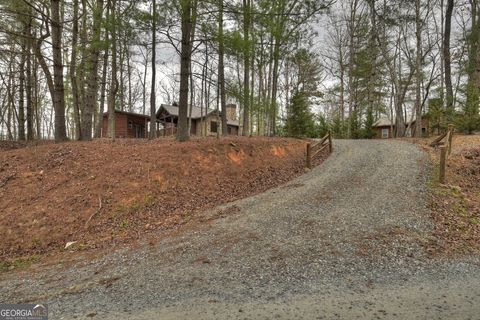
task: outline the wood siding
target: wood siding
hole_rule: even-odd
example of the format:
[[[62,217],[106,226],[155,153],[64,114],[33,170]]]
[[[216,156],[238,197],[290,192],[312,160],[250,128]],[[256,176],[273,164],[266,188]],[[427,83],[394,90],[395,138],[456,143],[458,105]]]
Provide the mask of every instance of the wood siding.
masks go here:
[[[147,122],[145,117],[132,115],[131,114],[115,113],[115,138],[146,138],[146,134],[147,132],[146,128]],[[108,114],[104,114],[103,117],[102,133],[102,137],[108,137]]]
[[[388,138],[394,138],[394,125],[393,127],[393,131],[391,126],[380,126],[372,128],[375,132],[375,139],[383,139],[382,134],[382,130],[384,129],[388,129],[389,134]],[[428,119],[424,118],[422,118],[422,130],[423,128],[422,136],[424,137],[428,137],[430,132],[429,121]],[[415,135],[415,131],[416,127],[415,124],[415,120],[410,127],[411,129],[411,134],[410,136],[414,137]],[[407,129],[408,131],[408,126]]]

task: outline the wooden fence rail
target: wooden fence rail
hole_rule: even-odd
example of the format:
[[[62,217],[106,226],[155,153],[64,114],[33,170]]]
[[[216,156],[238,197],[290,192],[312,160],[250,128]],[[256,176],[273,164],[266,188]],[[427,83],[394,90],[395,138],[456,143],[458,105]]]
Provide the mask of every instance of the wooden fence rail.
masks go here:
[[[448,131],[443,134],[430,143],[430,146],[435,147],[439,146],[440,152],[440,158],[439,179],[440,183],[445,183],[445,174],[448,157],[451,153],[452,149],[452,143],[454,132],[454,127],[451,123],[448,127]]]
[[[318,142],[314,143],[307,143],[306,152],[306,167],[310,169],[312,168],[312,160],[328,147],[329,151],[329,153],[331,153],[333,149],[331,132],[329,132]]]

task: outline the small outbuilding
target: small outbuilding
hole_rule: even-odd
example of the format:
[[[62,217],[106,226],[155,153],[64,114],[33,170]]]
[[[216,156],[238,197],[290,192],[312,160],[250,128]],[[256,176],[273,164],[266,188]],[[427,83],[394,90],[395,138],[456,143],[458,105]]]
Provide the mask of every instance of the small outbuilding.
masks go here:
[[[116,110],[115,113],[115,138],[147,138],[148,128],[148,124],[150,120],[150,116],[135,113]],[[103,113],[103,120],[101,136],[106,138],[108,135],[108,120],[109,116],[108,113]]]

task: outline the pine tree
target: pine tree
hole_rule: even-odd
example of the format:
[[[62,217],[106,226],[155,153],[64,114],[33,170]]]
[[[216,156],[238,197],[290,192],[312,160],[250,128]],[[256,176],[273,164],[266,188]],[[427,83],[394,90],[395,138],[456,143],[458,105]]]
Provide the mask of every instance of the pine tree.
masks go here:
[[[288,110],[288,115],[286,121],[286,127],[285,129],[288,136],[297,137],[310,137],[314,136],[314,132],[315,128],[314,123],[314,116],[310,109],[310,105],[309,101],[308,96],[304,91],[299,91],[294,94],[291,100]]]
[[[314,116],[310,108],[311,100],[321,95],[318,89],[318,85],[320,80],[321,70],[317,57],[312,53],[304,49],[299,49],[291,59],[293,71],[295,75],[296,82],[293,86],[293,94],[287,111],[286,128],[286,132],[289,136],[300,137],[305,136],[312,137],[316,136],[315,131],[315,125]]]

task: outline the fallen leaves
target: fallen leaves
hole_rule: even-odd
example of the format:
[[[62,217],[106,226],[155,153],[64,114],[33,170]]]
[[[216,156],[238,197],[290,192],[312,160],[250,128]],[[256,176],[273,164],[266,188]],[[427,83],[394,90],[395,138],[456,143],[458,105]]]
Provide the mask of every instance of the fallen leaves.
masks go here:
[[[39,254],[63,249],[66,243],[74,239],[84,246],[90,248],[99,248],[138,239],[146,232],[169,229],[193,220],[202,223],[198,213],[207,209],[261,192],[284,183],[304,172],[305,143],[301,140],[280,138],[239,138],[199,139],[184,143],[178,143],[170,139],[144,140],[119,140],[113,143],[108,140],[42,145],[7,151],[0,153],[0,207],[2,221],[0,232],[3,236],[0,245],[0,257],[13,257],[22,255]],[[233,208],[218,214],[217,218],[236,213]],[[272,154],[272,147],[281,150],[281,157]],[[325,159],[326,155],[318,159],[318,163]],[[38,223],[31,224],[34,218]]]
[[[434,237],[429,244],[429,252],[433,255],[453,255],[475,253],[480,253],[480,139],[476,136],[463,136],[455,135],[453,143],[454,152],[448,158],[447,181],[446,185],[433,184],[432,188],[430,205],[435,226],[433,232]],[[429,149],[435,164],[437,156],[435,150]]]

